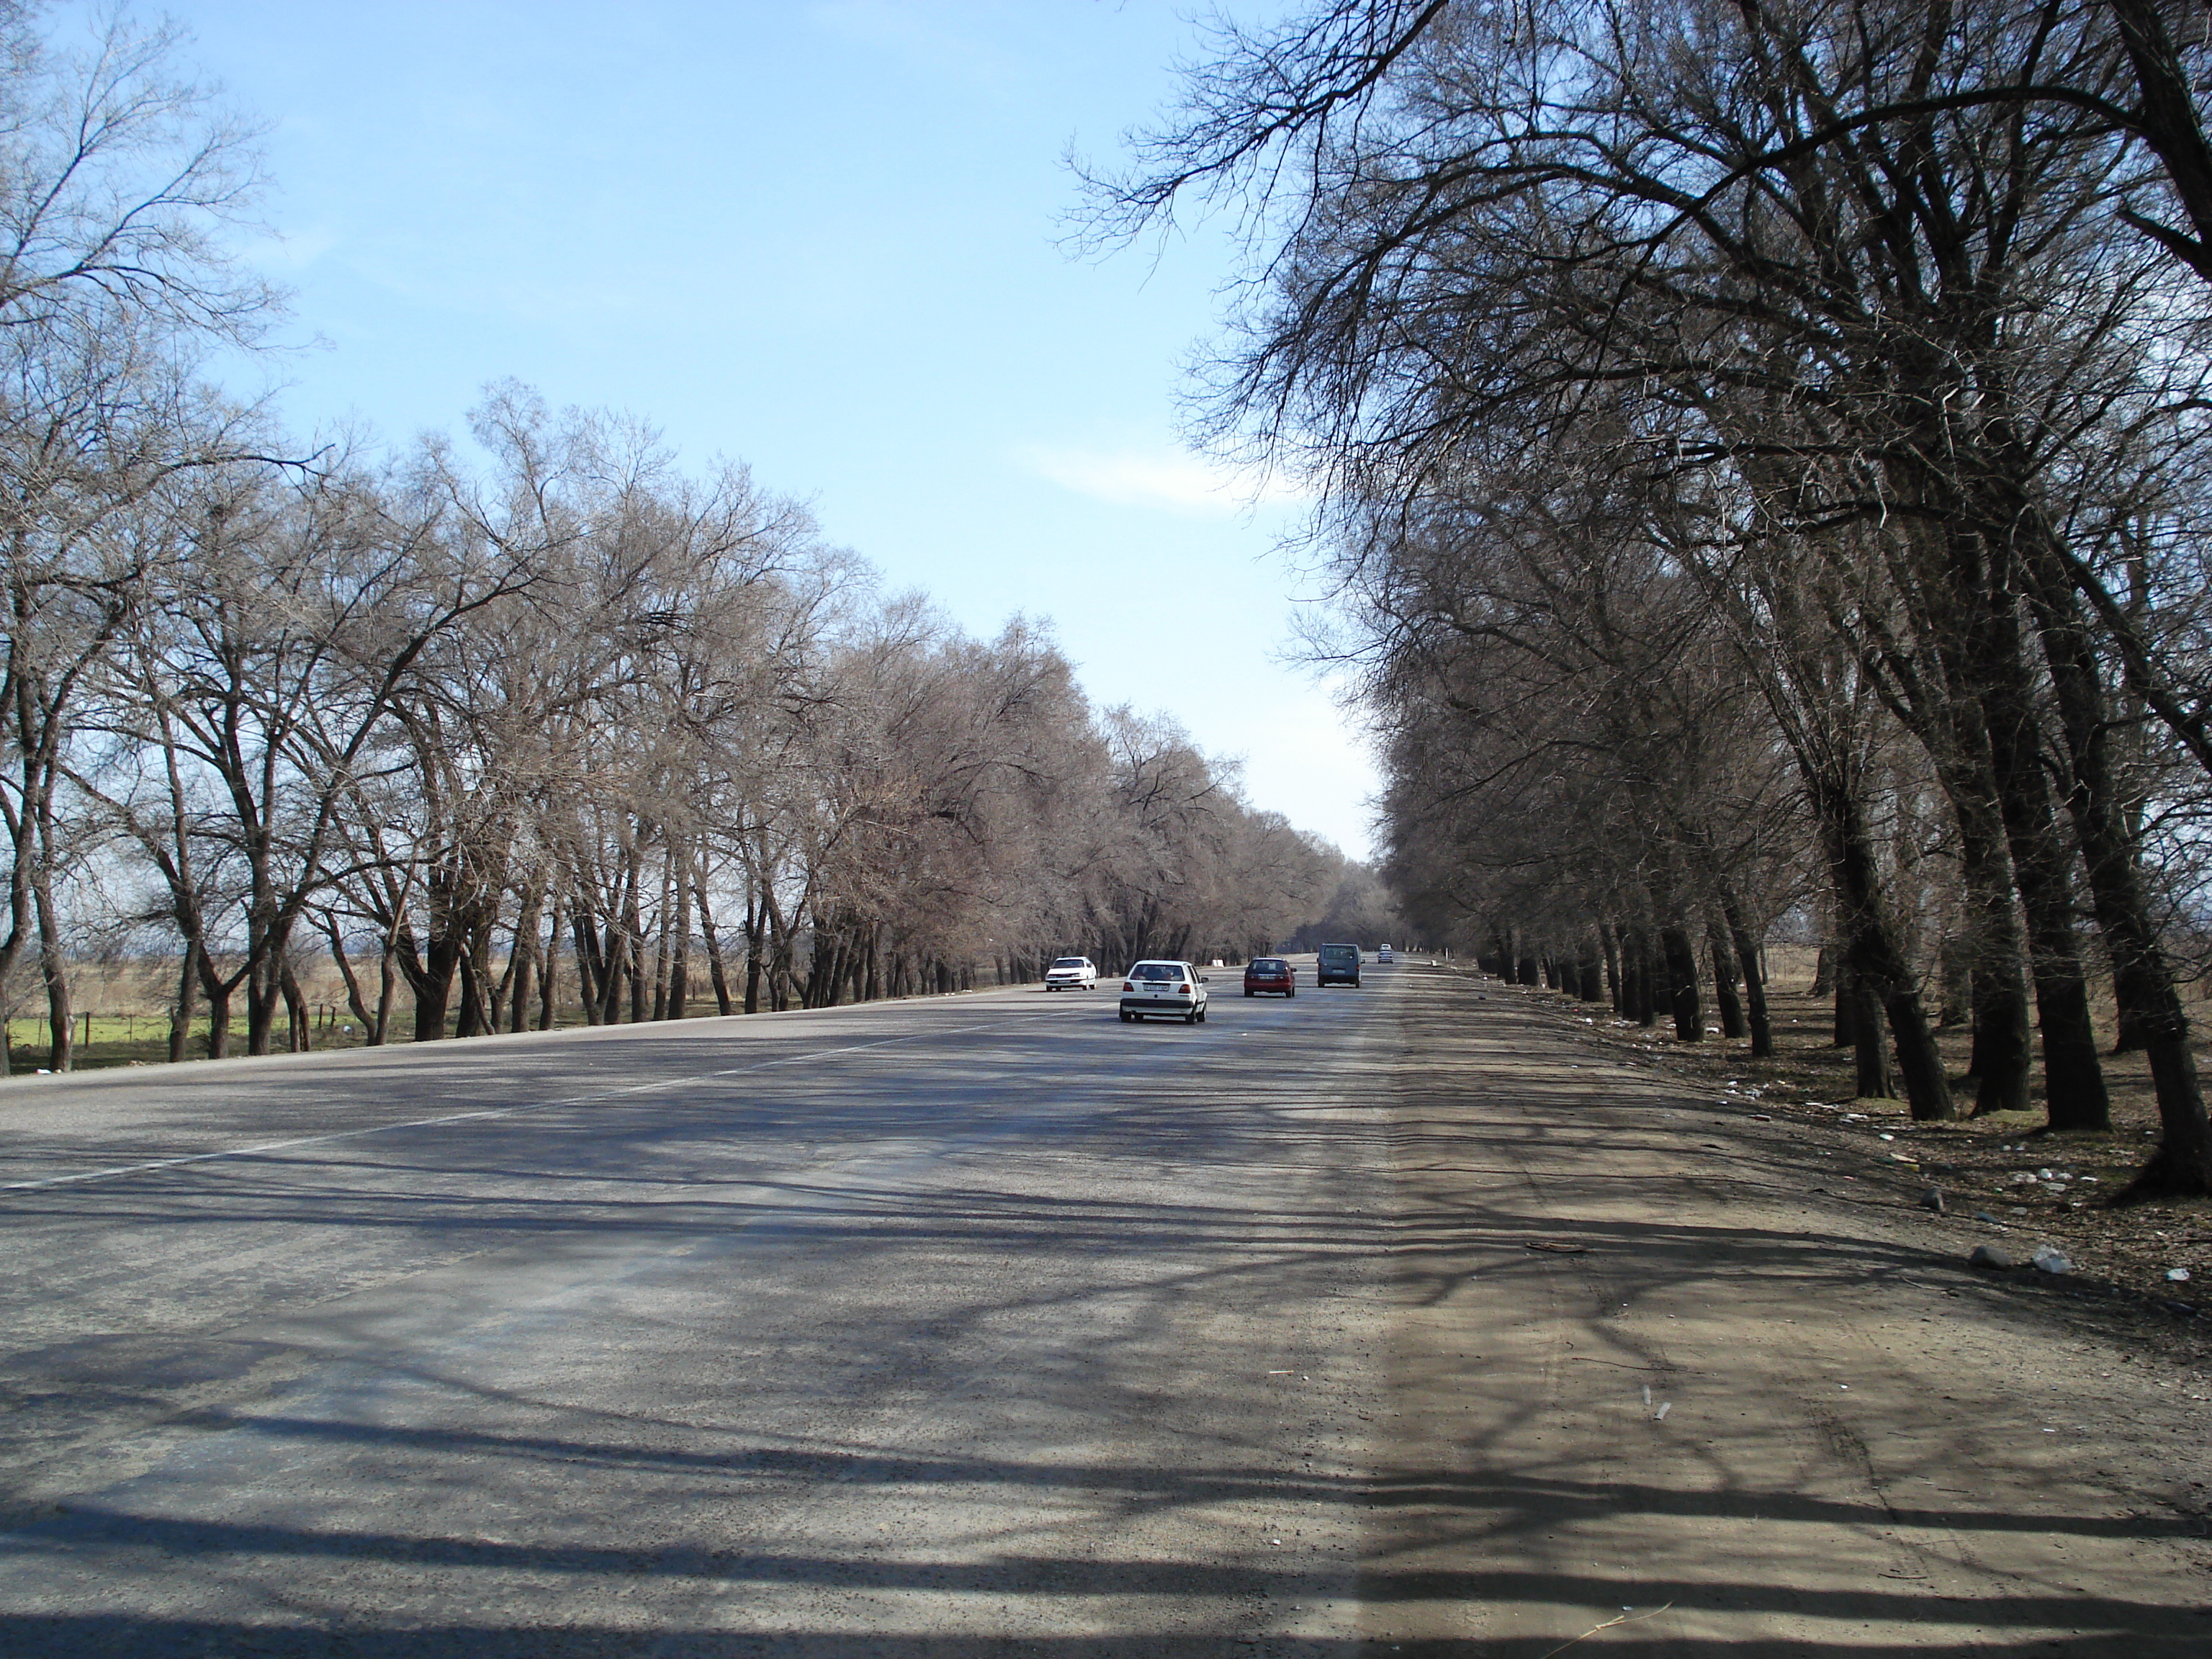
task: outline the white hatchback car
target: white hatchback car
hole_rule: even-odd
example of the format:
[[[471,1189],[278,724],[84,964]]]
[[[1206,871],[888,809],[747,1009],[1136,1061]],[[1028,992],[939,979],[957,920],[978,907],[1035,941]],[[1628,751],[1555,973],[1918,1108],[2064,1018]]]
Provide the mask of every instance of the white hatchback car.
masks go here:
[[[1059,957],[1052,963],[1045,976],[1045,988],[1048,991],[1065,989],[1092,990],[1097,987],[1097,969],[1090,958],[1078,956]]]
[[[1175,1017],[1191,1024],[1205,1022],[1209,997],[1205,979],[1188,961],[1147,960],[1132,966],[1124,980],[1119,1007],[1120,1018],[1126,1024],[1149,1017]]]

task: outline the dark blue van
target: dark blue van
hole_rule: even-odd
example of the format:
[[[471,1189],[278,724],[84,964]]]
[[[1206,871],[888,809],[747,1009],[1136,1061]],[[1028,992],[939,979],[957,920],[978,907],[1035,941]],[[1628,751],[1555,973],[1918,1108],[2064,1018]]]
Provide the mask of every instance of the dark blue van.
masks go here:
[[[1358,945],[1347,944],[1323,944],[1317,950],[1316,987],[1325,987],[1332,983],[1348,984],[1355,988],[1359,987],[1362,957]]]

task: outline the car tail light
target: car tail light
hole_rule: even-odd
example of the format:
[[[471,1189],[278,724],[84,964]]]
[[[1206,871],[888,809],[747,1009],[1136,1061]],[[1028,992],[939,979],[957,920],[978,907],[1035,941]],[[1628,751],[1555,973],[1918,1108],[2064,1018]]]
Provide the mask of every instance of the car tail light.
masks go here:
[[[1134,992],[1136,988],[1133,981],[1125,981],[1122,989],[1126,992]]]
[[[1180,993],[1183,994],[1191,994],[1194,988],[1190,982],[1186,982],[1179,987]]]

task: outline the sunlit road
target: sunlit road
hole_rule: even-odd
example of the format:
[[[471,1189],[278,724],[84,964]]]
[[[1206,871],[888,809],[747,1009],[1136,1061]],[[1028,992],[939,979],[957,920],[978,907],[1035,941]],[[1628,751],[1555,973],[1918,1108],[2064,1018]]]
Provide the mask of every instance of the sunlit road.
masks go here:
[[[2197,1659],[2212,1649],[2203,1377],[2144,1351],[2090,1288],[1966,1266],[1984,1224],[1921,1208],[1902,1164],[1941,1146],[1669,1079],[1585,1012],[1455,973],[1403,965],[1352,990],[1249,1002],[1225,970],[1209,1024],[1120,1025],[1112,995],[1009,991],[921,1003],[21,1083],[0,1091],[0,1231],[9,1269],[0,1344],[0,1656],[791,1659],[1872,1659],[1914,1653]]]
[[[1218,1654],[1253,1636],[1331,1647],[1355,1637],[1359,1488],[1381,1386],[1389,979],[1287,1001],[1244,1000],[1222,969],[1208,1024],[1120,1025],[1112,995],[1013,991],[843,1011],[210,1065],[10,1085],[0,1104],[0,1226],[5,1226],[5,1554],[0,1557],[0,1647],[10,1654]]]

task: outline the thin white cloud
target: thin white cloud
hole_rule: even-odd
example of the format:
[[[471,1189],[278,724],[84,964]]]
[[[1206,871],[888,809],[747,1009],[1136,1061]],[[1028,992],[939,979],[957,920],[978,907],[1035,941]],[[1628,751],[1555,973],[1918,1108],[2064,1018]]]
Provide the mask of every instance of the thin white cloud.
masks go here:
[[[1020,453],[1021,460],[1031,471],[1070,491],[1115,505],[1145,507],[1189,516],[1230,517],[1260,505],[1290,503],[1307,497],[1287,480],[1177,451],[1097,450],[1068,447],[1027,446]]]

